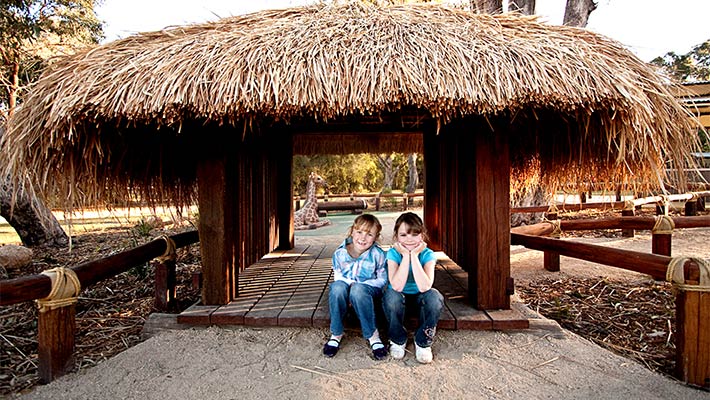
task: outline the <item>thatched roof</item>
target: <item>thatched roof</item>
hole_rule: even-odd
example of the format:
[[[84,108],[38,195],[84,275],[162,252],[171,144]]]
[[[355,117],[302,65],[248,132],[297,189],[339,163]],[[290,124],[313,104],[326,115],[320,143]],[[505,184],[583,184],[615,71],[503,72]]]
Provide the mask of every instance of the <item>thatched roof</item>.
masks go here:
[[[597,174],[630,173],[634,180],[663,175],[659,168],[669,157],[682,158],[689,150],[694,132],[686,113],[653,70],[616,42],[583,29],[547,25],[534,18],[511,15],[482,15],[438,5],[407,5],[380,7],[357,2],[341,5],[323,5],[259,12],[208,23],[137,35],[72,55],[51,66],[31,91],[12,121],[2,153],[14,177],[29,180],[49,194],[90,196],[127,195],[126,187],[156,198],[166,196],[177,202],[191,198],[195,179],[194,166],[201,150],[247,139],[254,130],[276,137],[281,131],[267,129],[275,124],[283,129],[305,121],[312,124],[354,116],[420,114],[440,124],[465,116],[512,122],[519,137],[511,137],[514,155],[521,165],[538,159],[545,176],[584,179],[593,164]]]

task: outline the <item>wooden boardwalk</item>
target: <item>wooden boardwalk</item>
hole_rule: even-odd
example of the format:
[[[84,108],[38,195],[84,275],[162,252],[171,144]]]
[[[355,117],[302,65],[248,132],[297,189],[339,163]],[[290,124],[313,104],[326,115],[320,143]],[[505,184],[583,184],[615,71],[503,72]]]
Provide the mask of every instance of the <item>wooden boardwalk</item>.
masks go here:
[[[337,246],[298,246],[291,250],[272,252],[239,274],[239,297],[227,305],[215,306],[194,305],[180,314],[177,319],[179,323],[194,325],[296,326],[301,327],[329,327],[328,287],[332,279],[331,255]],[[480,311],[469,305],[467,273],[442,253],[438,252],[434,286],[445,296],[445,306],[438,325],[439,329],[491,330],[528,329],[528,320],[516,309]]]

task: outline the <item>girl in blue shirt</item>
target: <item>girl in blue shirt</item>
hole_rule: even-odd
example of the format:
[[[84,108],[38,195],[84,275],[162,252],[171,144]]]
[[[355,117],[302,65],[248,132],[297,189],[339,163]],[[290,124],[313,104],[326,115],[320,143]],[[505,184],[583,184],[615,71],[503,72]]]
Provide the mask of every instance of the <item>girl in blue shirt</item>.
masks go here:
[[[376,242],[382,228],[380,222],[375,216],[368,214],[362,214],[356,218],[349,229],[347,239],[334,251],[333,258],[334,282],[330,284],[329,298],[331,338],[325,343],[323,350],[324,355],[332,357],[337,353],[344,333],[343,320],[347,312],[348,304],[352,304],[354,310],[360,322],[363,337],[368,340],[373,356],[377,360],[382,360],[387,356],[388,352],[381,340],[376,325],[374,299],[382,296],[382,289],[386,283],[385,253]]]
[[[422,363],[430,363],[433,358],[431,348],[444,302],[443,296],[433,287],[436,259],[434,253],[426,246],[426,230],[420,217],[414,213],[408,212],[399,216],[394,225],[394,243],[387,253],[387,270],[389,281],[383,297],[383,306],[389,327],[390,353],[395,360],[404,358],[407,339],[407,333],[404,327],[405,308],[407,300],[415,302],[419,313],[419,326],[414,336],[416,360]]]

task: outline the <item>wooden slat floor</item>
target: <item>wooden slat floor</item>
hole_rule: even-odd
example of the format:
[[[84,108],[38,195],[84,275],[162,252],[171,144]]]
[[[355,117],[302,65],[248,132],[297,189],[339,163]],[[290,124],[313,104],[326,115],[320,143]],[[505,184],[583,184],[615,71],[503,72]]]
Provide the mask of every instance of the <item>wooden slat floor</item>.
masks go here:
[[[302,327],[329,327],[328,287],[332,279],[331,257],[336,246],[298,246],[291,250],[272,252],[239,274],[239,297],[227,305],[215,306],[194,305],[177,316],[178,323],[197,325],[295,326]],[[438,260],[434,286],[445,296],[445,306],[438,325],[438,329],[485,330],[527,329],[529,325],[524,315],[514,309],[480,311],[468,305],[468,274],[443,253],[436,253]]]

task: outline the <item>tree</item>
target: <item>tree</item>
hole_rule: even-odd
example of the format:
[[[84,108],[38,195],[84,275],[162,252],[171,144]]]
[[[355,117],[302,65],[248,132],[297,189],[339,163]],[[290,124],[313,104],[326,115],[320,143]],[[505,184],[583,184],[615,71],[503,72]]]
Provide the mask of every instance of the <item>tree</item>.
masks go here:
[[[563,25],[579,27],[586,27],[587,25],[589,16],[597,7],[597,3],[592,0],[567,0],[563,21]]]
[[[710,39],[693,47],[691,51],[686,54],[679,55],[674,52],[669,52],[662,56],[654,58],[651,63],[661,68],[661,70],[669,76],[679,81],[703,81],[710,80]]]
[[[21,101],[21,92],[24,87],[38,77],[47,60],[54,56],[71,52],[79,46],[98,43],[102,34],[102,26],[94,11],[96,1],[90,0],[4,0],[0,5],[0,89],[0,124],[6,124]],[[30,246],[46,245],[53,246],[63,246],[68,242],[68,238],[55,218],[47,207],[34,198],[26,191],[14,187],[6,176],[0,188],[0,215],[7,220],[17,232],[24,244]],[[0,126],[0,137],[5,127]]]
[[[384,174],[384,180],[382,188],[382,192],[387,193],[392,191],[398,173],[403,167],[406,164],[400,160],[401,156],[395,153],[385,155],[379,154],[376,156],[377,162]]]

